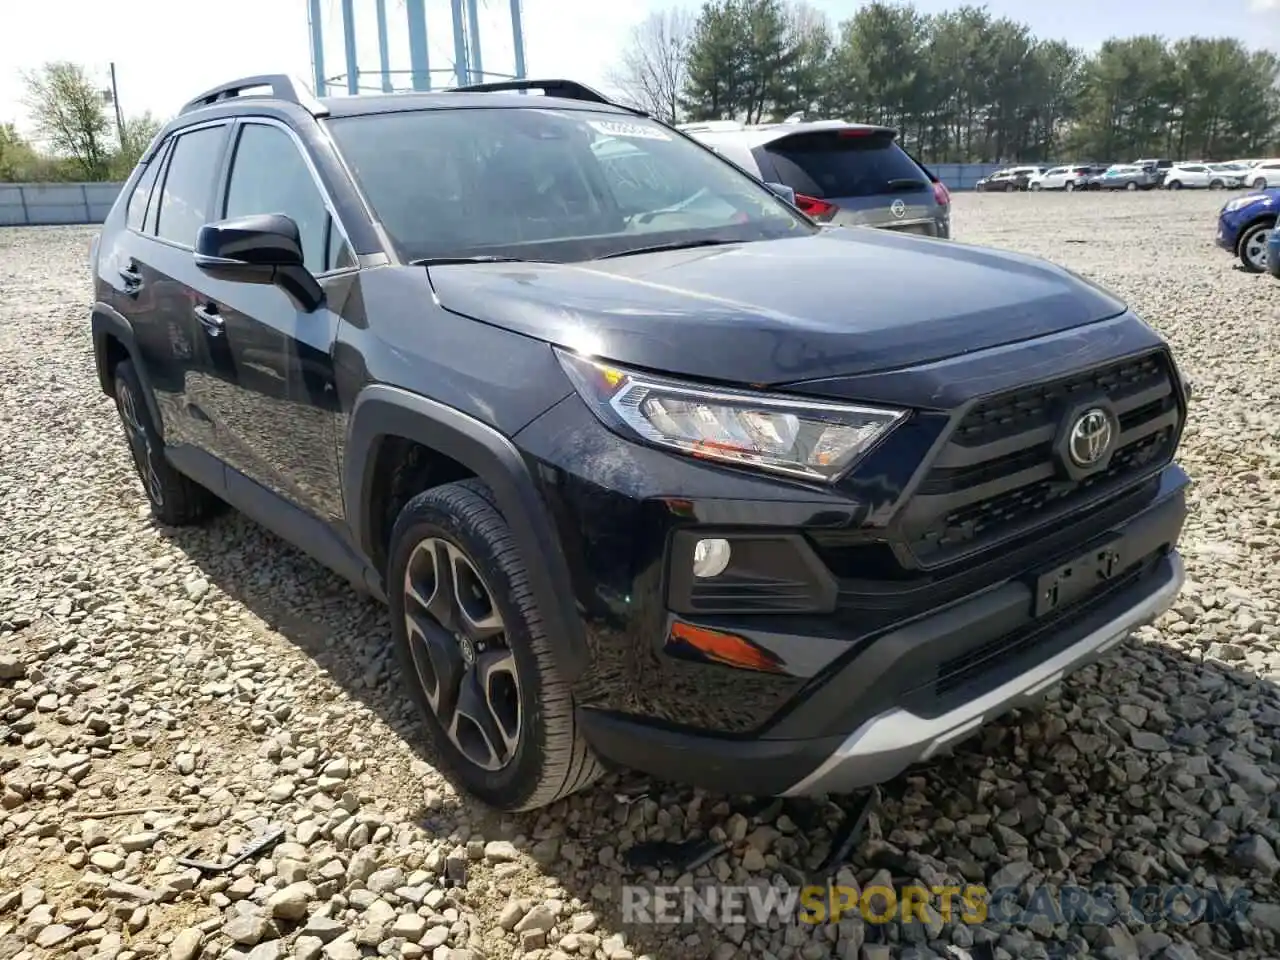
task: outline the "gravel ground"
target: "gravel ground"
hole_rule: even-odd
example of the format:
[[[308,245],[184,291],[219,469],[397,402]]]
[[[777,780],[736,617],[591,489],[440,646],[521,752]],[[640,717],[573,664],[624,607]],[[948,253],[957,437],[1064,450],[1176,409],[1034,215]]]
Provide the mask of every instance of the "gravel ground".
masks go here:
[[[696,872],[730,882],[796,877],[823,859],[842,806],[728,799],[661,784],[614,779],[542,813],[504,819],[460,799],[429,765],[387,662],[385,613],[310,561],[234,513],[201,530],[162,530],[151,523],[110,402],[96,388],[87,318],[89,228],[0,230],[0,960],[55,956],[196,958],[488,958],[845,957],[1260,957],[1280,954],[1280,909],[1275,900],[1280,654],[1280,523],[1274,506],[1280,479],[1280,352],[1274,280],[1245,274],[1209,243],[1220,194],[957,196],[958,236],[1049,257],[1113,288],[1172,340],[1198,390],[1181,457],[1196,483],[1184,548],[1191,579],[1176,608],[1105,665],[1071,678],[1043,709],[999,721],[946,759],[889,784],[841,881],[942,884],[1098,885],[1131,892],[1150,884],[1247,891],[1254,904],[1245,918],[1223,923],[1034,921],[1025,926],[947,922],[868,924],[854,918],[822,926],[622,926],[623,852],[640,839],[727,838],[729,851]],[[272,823],[285,827],[283,842],[224,874],[204,875],[174,862],[191,845],[214,860]]]

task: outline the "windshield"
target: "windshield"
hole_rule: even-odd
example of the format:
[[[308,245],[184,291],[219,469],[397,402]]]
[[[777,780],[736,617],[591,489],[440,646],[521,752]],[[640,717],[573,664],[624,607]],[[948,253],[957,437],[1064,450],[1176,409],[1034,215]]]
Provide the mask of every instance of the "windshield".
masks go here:
[[[328,125],[351,170],[402,259],[497,257],[572,262],[668,244],[750,241],[811,234],[819,229],[792,211],[767,188],[709,152],[650,119],[601,112],[547,108],[464,108],[411,111],[331,119]]]

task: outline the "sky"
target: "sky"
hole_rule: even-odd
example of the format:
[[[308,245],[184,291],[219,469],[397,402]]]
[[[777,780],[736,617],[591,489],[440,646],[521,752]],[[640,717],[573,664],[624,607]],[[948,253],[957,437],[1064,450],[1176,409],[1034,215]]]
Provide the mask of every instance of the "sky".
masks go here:
[[[189,97],[229,79],[260,73],[293,73],[309,80],[312,76],[306,0],[3,0],[0,34],[0,121],[12,120],[29,132],[21,73],[54,59],[80,62],[107,88],[110,62],[114,61],[120,102],[126,116],[149,110],[161,119],[172,115]],[[1250,47],[1280,49],[1280,0],[1074,0],[1036,3],[1023,0],[986,0],[991,13],[1026,22],[1037,36],[1061,39],[1090,50],[1110,36],[1157,32],[1171,39],[1192,35],[1238,37]],[[530,76],[562,76],[607,89],[609,73],[633,26],[653,11],[679,6],[697,9],[699,0],[523,0],[527,69]],[[508,0],[479,0],[484,69],[511,74],[513,62]],[[441,70],[432,85],[447,85],[452,53],[450,5],[446,0],[427,0],[430,65]],[[374,0],[355,0],[357,45],[363,84],[377,85],[378,57]],[[345,73],[339,0],[321,0],[327,76]],[[392,70],[409,67],[403,0],[387,0]],[[861,6],[860,0],[808,0],[837,24]],[[938,12],[960,5],[954,0],[915,0],[921,12]]]

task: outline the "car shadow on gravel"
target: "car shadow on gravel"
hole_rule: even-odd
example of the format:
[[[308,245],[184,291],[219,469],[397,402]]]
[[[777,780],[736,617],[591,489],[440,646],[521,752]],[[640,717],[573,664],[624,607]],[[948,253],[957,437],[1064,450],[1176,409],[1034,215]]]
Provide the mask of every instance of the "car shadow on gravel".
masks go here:
[[[1230,804],[1238,778],[1223,767],[1221,756],[1233,749],[1267,755],[1253,758],[1263,766],[1280,757],[1280,699],[1275,684],[1217,662],[1196,660],[1166,645],[1131,642],[1120,654],[1069,679],[1050,703],[994,721],[949,753],[882,786],[882,798],[854,855],[854,872],[863,885],[878,871],[899,884],[921,876],[920,859],[943,863],[969,882],[990,883],[999,867],[1029,856],[1046,876],[1070,873],[1083,885],[1110,881],[1137,888],[1147,882],[1124,853],[1154,820],[1141,798],[1164,790],[1160,820],[1194,816],[1197,795],[1179,758],[1165,760],[1173,746],[1208,758],[1206,775],[1221,774]],[[525,891],[555,885],[597,915],[601,934],[625,929],[631,951],[665,957],[710,955],[709,928],[624,925],[621,900],[623,884],[674,883],[681,870],[629,865],[626,849],[643,841],[706,839],[729,842],[728,852],[711,864],[713,875],[730,884],[744,882],[743,853],[763,842],[770,853],[769,870],[796,884],[813,882],[843,823],[858,812],[860,798],[843,796],[826,802],[720,797],[623,773],[543,811],[506,817],[465,798],[417,809],[414,817],[431,833],[452,833],[453,821],[464,820],[485,840],[526,837],[546,882],[510,886]],[[312,659],[350,698],[370,710],[424,762],[437,765],[391,666],[389,621],[384,607],[253,522],[232,511],[203,528],[159,528],[218,587]],[[1280,844],[1278,831],[1247,810],[1236,813],[1231,834],[1194,855],[1180,854],[1186,876],[1165,878],[1166,883],[1187,883],[1228,872],[1235,844],[1255,831]],[[1085,856],[1061,863],[1062,837],[1052,832],[1076,806],[1099,823],[1068,825],[1088,838]],[[1269,710],[1261,741],[1239,747],[1221,733],[1242,710]],[[974,833],[955,825],[966,821],[1014,824],[989,836],[980,853]],[[1239,930],[1215,930],[1213,940],[1231,952],[1241,949]],[[1267,881],[1255,889],[1255,900],[1272,897],[1276,889]],[[1262,820],[1280,815],[1280,803],[1263,804]],[[883,927],[867,926],[868,943],[886,935]],[[1170,793],[1194,798],[1170,804]],[[1027,843],[1022,854],[1011,836]]]

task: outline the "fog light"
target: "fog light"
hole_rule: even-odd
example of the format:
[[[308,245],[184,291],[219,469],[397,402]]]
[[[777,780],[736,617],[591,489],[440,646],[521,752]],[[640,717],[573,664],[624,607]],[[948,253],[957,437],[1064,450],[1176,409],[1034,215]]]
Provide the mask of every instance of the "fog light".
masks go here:
[[[723,572],[729,564],[731,553],[730,543],[725,539],[717,538],[698,540],[694,547],[692,568],[695,577],[702,578],[708,578],[717,576]]]

